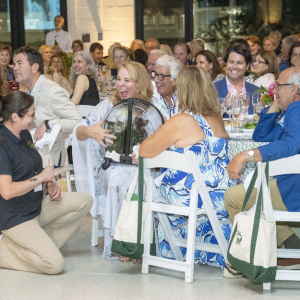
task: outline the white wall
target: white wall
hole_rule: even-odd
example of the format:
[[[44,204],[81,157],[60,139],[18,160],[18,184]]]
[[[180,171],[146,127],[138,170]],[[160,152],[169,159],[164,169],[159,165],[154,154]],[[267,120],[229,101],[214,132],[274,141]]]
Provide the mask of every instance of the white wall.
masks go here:
[[[134,0],[67,0],[68,16],[68,30],[71,35],[73,40],[82,38],[82,34],[90,33],[90,43],[84,43],[85,49],[89,49],[90,44],[98,41],[104,46],[104,54],[106,54],[109,46],[115,42],[119,42],[123,45],[130,46],[131,41],[135,39],[134,20]],[[102,32],[103,36],[103,40],[98,40],[98,33]]]

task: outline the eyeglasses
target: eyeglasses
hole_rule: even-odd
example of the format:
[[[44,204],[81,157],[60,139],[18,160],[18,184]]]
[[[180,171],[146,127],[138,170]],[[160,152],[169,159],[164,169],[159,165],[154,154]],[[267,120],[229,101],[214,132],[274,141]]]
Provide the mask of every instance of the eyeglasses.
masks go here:
[[[279,88],[279,87],[284,86],[293,85],[293,83],[281,84],[277,83],[275,84],[275,88],[278,92]]]
[[[35,117],[35,111],[33,114],[25,113],[21,113],[19,114],[24,116],[26,115],[29,116],[33,118]]]
[[[265,64],[269,64],[263,61],[255,60],[254,60],[250,63],[253,64],[251,65],[256,64],[260,65],[261,63]]]
[[[157,76],[159,80],[159,81],[163,81],[165,77],[171,77],[171,75],[158,74],[154,71],[151,72],[152,78],[155,78]]]

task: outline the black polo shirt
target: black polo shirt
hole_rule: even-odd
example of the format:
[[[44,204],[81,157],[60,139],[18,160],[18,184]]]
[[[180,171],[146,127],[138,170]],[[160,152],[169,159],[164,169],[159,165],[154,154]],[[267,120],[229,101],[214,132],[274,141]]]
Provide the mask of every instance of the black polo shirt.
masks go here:
[[[1,144],[0,145],[0,175],[11,175],[13,182],[17,182],[26,180],[40,173],[43,168],[41,156],[34,147],[31,136],[28,130],[21,131],[21,139],[17,138],[5,125],[1,124],[0,129]],[[8,229],[32,219],[40,214],[41,208],[41,202],[43,198],[43,192],[41,191],[35,192],[32,190],[24,195],[6,200],[0,195],[0,231]]]

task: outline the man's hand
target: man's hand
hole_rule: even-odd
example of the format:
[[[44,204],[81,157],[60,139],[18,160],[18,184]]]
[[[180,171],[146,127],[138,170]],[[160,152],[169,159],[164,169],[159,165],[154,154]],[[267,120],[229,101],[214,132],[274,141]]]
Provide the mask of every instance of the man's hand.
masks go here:
[[[36,141],[40,140],[43,136],[44,134],[47,130],[45,123],[43,122],[36,130],[34,136],[34,140]]]
[[[242,174],[241,172],[245,164],[249,161],[249,157],[248,153],[244,151],[237,154],[229,163],[227,167],[228,173],[230,178],[235,179],[240,178]]]
[[[52,201],[57,201],[61,200],[61,191],[60,187],[52,182],[48,182],[47,184],[47,188],[49,196],[50,196]]]

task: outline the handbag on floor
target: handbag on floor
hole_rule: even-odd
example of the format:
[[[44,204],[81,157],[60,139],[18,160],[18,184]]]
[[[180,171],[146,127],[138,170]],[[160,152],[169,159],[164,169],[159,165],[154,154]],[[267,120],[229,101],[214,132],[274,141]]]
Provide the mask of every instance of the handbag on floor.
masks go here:
[[[119,254],[120,255],[134,259],[142,259],[144,247],[143,242],[144,241],[143,226],[150,204],[143,201],[144,178],[143,173],[143,158],[139,157],[139,168],[129,188],[126,198],[123,202],[121,210],[118,219],[112,243],[111,251]],[[131,201],[137,181],[138,178],[138,201]],[[156,246],[153,242],[150,249],[151,255],[156,255]]]
[[[258,163],[245,197],[242,209],[242,211],[235,216],[230,239],[227,257],[228,261],[233,267],[255,283],[271,282],[275,280],[277,267],[277,253],[276,230],[276,224],[274,217],[269,187],[269,163]],[[257,181],[257,187],[256,204],[248,211],[245,210],[251,194],[255,185]],[[262,209],[263,201],[266,206],[265,208],[268,218],[266,218]]]

